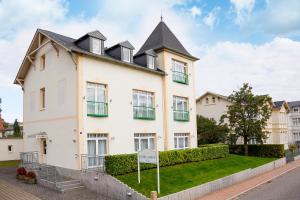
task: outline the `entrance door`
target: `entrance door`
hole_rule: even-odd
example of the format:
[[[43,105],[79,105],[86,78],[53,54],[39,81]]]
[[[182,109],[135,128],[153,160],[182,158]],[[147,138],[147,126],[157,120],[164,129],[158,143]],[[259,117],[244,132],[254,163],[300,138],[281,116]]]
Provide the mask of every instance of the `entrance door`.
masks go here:
[[[42,138],[40,142],[41,148],[41,152],[40,150],[41,154],[41,163],[46,163],[47,153],[47,140],[43,138],[43,140]]]

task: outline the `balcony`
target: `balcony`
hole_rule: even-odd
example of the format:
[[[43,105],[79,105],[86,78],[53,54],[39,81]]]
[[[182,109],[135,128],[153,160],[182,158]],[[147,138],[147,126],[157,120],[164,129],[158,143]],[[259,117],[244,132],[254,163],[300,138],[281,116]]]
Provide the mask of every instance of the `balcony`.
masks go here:
[[[97,102],[91,101],[87,101],[87,116],[98,117],[107,117],[108,115],[108,104],[104,102]]]
[[[176,71],[173,71],[173,81],[179,83],[186,84],[187,86],[188,82],[188,75],[184,73]]]
[[[155,118],[155,108],[151,107],[137,106],[133,106],[134,119],[139,119],[154,120]]]
[[[189,111],[181,110],[174,110],[173,112],[174,120],[177,121],[189,121]]]

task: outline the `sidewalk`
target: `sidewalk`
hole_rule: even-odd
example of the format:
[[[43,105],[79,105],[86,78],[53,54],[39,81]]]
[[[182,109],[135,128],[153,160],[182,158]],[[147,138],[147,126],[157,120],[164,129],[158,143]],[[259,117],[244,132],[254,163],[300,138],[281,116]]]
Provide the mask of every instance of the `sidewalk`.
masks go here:
[[[3,200],[40,200],[40,199],[29,193],[25,191],[18,187],[16,187],[1,180],[0,181],[0,199]]]
[[[281,167],[257,176],[248,180],[242,182],[223,189],[212,193],[202,197],[197,200],[224,200],[233,199],[237,197],[243,193],[248,191],[275,178],[294,169],[298,167],[300,167],[300,160],[299,160],[292,162]]]

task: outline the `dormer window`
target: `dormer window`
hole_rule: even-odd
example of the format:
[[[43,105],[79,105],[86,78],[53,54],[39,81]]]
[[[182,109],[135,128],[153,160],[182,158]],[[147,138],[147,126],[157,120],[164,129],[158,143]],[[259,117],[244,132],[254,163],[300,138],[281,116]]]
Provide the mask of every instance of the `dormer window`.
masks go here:
[[[102,41],[100,39],[92,38],[91,39],[92,48],[91,48],[93,53],[98,54],[102,54],[102,43],[101,45]]]
[[[153,69],[155,69],[155,60],[154,56],[147,55],[149,56],[147,56],[148,58],[148,68]]]
[[[122,47],[122,60],[126,62],[131,62],[131,50],[128,48]]]

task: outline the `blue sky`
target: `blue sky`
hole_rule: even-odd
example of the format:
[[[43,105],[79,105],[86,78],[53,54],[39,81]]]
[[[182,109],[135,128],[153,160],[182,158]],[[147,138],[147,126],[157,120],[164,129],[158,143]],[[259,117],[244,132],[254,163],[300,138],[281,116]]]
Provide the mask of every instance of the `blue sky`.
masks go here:
[[[36,29],[41,28],[47,29],[76,38],[89,31],[98,29],[108,38],[107,45],[108,46],[127,39],[138,49],[160,20],[161,12],[165,22],[189,51],[200,59],[197,64],[196,75],[196,92],[197,96],[208,90],[227,95],[238,88],[244,82],[248,82],[254,87],[254,91],[258,94],[270,94],[274,100],[300,100],[300,82],[299,78],[300,64],[300,1],[296,0],[193,0],[156,0],[152,1],[142,0],[42,0],[38,1],[32,0],[1,0],[0,7],[0,96],[3,100],[2,107],[3,111],[2,115],[8,122],[16,118],[22,121],[22,92],[20,88],[12,83],[26,51]]]

